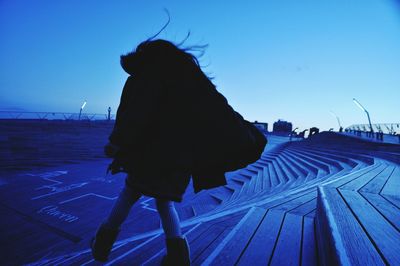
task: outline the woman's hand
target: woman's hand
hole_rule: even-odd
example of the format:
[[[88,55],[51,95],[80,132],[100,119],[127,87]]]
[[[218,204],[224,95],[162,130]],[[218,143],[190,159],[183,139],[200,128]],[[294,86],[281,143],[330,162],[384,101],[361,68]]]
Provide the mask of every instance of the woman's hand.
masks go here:
[[[120,149],[119,147],[109,142],[110,143],[107,143],[104,147],[104,152],[107,157],[113,158],[115,157],[117,153]]]

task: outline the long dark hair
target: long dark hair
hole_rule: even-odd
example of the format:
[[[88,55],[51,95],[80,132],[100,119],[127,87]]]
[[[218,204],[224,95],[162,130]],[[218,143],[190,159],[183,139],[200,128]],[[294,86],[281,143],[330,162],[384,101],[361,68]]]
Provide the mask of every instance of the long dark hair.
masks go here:
[[[175,44],[169,41],[161,39],[156,40],[147,40],[139,44],[133,52],[121,56],[121,66],[128,74],[133,75],[149,72],[163,76],[167,76],[169,77],[183,74],[184,73],[189,73],[197,75],[205,75],[201,68],[198,60],[192,51],[201,53],[202,56],[207,45],[202,45],[192,46],[185,48],[178,47],[183,43]]]

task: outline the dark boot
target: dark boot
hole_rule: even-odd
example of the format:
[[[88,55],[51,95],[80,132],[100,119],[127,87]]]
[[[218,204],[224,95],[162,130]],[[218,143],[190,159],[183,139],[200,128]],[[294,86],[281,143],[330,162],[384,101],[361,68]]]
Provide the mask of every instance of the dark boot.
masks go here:
[[[170,239],[166,239],[166,241],[167,255],[163,258],[162,265],[165,266],[189,266],[190,264],[190,253],[188,244],[186,239],[184,238],[172,238]]]
[[[91,245],[92,254],[95,260],[99,261],[104,262],[108,260],[108,256],[120,230],[118,229],[111,229],[107,228],[103,225],[100,225],[99,229],[98,229],[94,238],[92,238]]]

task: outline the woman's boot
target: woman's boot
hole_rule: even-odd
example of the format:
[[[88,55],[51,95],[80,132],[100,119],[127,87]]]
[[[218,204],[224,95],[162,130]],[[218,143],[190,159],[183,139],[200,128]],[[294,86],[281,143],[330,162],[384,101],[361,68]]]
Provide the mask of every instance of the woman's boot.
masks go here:
[[[188,244],[186,239],[184,238],[169,238],[171,239],[166,239],[166,241],[167,255],[163,258],[162,265],[165,266],[189,266],[190,264],[190,253]]]
[[[107,261],[113,245],[116,239],[118,234],[121,231],[118,229],[111,229],[107,228],[102,224],[97,231],[95,236],[96,237],[92,238],[91,245],[92,254],[95,260],[103,262]]]

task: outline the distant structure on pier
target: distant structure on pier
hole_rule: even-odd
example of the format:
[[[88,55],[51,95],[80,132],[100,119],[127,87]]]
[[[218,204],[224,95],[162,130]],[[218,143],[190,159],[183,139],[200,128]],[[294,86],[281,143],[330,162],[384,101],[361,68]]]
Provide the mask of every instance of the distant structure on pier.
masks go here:
[[[284,120],[279,119],[278,121],[274,122],[273,127],[273,132],[276,133],[280,134],[284,133],[288,133],[288,134],[292,132],[292,123]]]

